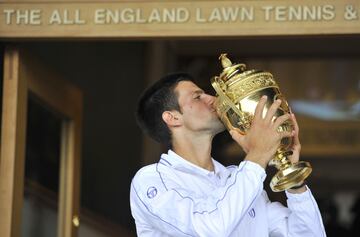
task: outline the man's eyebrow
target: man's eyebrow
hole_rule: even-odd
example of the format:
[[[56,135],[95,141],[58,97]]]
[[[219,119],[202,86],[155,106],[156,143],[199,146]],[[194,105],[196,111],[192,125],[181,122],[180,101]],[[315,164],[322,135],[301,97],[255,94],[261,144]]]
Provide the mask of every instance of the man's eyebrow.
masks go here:
[[[198,90],[193,91],[193,94],[201,94],[205,93],[204,90],[200,89],[196,89]]]

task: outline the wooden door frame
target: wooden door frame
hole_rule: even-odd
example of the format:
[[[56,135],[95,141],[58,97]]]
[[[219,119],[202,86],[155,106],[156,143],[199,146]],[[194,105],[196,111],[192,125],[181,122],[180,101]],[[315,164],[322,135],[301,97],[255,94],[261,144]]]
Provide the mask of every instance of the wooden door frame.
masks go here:
[[[62,79],[48,68],[43,66],[27,52],[19,47],[13,46],[5,48],[4,59],[3,100],[0,169],[0,236],[7,237],[18,237],[21,233],[21,217],[23,201],[26,133],[27,102],[29,91],[55,112],[62,116],[63,120],[62,124],[60,162],[58,233],[58,237],[77,237],[79,209],[80,187],[80,173],[82,110],[83,99],[81,91]]]

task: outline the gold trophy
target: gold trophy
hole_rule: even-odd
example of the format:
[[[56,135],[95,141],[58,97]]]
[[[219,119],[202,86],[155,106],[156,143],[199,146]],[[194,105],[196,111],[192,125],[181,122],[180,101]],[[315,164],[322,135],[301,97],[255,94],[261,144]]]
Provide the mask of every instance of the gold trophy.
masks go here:
[[[212,78],[211,83],[217,94],[217,99],[215,105],[218,115],[228,130],[235,129],[245,135],[251,125],[254,115],[256,106],[263,95],[267,95],[268,99],[264,109],[264,114],[268,110],[275,99],[281,99],[282,102],[273,119],[290,112],[289,106],[273,77],[272,73],[255,70],[246,70],[245,64],[234,64],[228,59],[226,54],[221,54],[219,58],[224,69],[220,75]],[[302,161],[292,164],[287,157],[292,154],[291,148],[293,144],[293,138],[283,138],[279,147],[276,153],[269,164],[276,167],[278,171],[271,180],[270,187],[274,192],[278,192],[289,189],[302,183],[310,174],[312,170],[310,163]],[[289,119],[278,128],[278,132],[287,131],[291,131],[294,127]]]

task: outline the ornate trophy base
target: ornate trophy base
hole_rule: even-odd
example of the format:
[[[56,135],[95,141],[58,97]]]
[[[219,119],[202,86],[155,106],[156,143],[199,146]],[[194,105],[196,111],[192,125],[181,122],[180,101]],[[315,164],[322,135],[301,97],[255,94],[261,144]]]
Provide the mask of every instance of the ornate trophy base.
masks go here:
[[[291,165],[284,169],[279,170],[274,176],[271,180],[270,185],[272,191],[277,192],[283,191],[291,188],[298,185],[309,176],[312,171],[312,168],[309,162],[301,161],[299,162]]]

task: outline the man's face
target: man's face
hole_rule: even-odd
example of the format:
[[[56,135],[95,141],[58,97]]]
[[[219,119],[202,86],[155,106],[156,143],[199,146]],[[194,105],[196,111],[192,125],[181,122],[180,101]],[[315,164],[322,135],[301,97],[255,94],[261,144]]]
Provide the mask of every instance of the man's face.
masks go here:
[[[175,88],[175,92],[178,96],[178,102],[182,113],[181,115],[184,128],[188,129],[195,132],[200,131],[207,131],[214,135],[220,132],[225,130],[225,128],[218,116],[214,107],[215,97],[204,93],[204,91],[191,81],[181,81]]]

